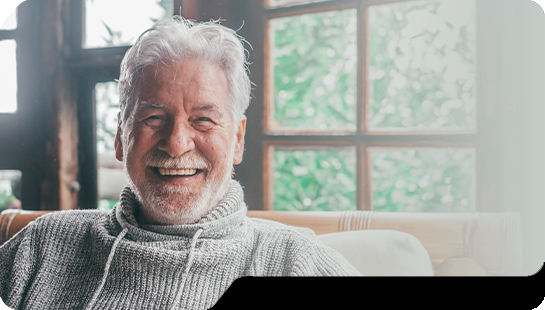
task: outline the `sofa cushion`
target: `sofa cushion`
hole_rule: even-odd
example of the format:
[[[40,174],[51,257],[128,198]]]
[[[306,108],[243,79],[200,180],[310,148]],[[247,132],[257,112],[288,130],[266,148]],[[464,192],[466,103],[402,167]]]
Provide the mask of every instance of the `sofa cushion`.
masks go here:
[[[389,230],[361,230],[357,231],[349,231],[318,235],[318,237],[323,243],[339,252],[357,269],[365,276],[433,276],[433,272],[429,254],[417,238],[409,234],[397,231]]]

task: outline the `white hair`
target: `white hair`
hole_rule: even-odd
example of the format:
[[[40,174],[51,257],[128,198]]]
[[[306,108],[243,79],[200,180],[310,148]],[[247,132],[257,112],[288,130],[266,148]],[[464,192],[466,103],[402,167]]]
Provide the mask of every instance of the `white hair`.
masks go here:
[[[220,25],[218,21],[213,21],[202,23],[196,23],[179,16],[175,16],[158,22],[140,36],[136,42],[127,52],[121,64],[119,83],[121,113],[120,117],[123,122],[127,121],[132,113],[134,103],[131,99],[135,86],[145,67],[150,65],[179,63],[188,58],[194,58],[209,61],[218,65],[224,70],[228,81],[229,92],[227,102],[230,111],[236,128],[242,119],[250,101],[251,83],[247,74],[248,66],[243,45],[246,41],[233,30]]]

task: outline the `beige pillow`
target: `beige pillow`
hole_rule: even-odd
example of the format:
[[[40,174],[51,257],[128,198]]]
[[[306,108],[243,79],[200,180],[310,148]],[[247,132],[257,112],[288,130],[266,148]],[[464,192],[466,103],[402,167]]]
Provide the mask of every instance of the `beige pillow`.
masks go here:
[[[349,231],[319,235],[318,238],[326,245],[338,251],[357,269],[365,276],[433,276],[433,272],[429,254],[418,239],[410,234],[391,230],[362,230],[358,231]]]

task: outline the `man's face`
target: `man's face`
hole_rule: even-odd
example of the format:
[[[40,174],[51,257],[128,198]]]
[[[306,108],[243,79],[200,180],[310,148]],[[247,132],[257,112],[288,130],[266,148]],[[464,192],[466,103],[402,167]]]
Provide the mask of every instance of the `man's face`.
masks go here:
[[[186,59],[181,63],[146,67],[135,88],[133,97],[134,109],[126,124],[119,126],[116,141],[116,158],[124,163],[132,188],[142,205],[141,211],[137,215],[138,220],[150,224],[171,224],[194,223],[207,214],[223,197],[232,174],[233,164],[241,163],[244,145],[245,119],[238,125],[238,133],[227,105],[228,91],[228,82],[224,71],[218,65],[198,59]],[[127,131],[123,137],[123,131]]]

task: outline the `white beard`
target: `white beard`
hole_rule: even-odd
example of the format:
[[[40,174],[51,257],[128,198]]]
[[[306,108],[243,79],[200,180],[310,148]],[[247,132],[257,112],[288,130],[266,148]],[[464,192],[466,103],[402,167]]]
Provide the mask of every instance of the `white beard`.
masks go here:
[[[188,188],[151,182],[143,176],[137,176],[134,172],[131,178],[131,168],[127,164],[127,160],[124,161],[124,170],[129,182],[129,186],[141,204],[141,212],[135,211],[135,215],[142,221],[142,209],[147,217],[145,221],[149,224],[188,224],[195,223],[212,211],[225,196],[233,173],[233,165],[223,175],[211,173],[212,165],[202,156],[183,156],[176,159],[161,151],[145,156],[142,160],[142,166],[183,167],[201,167],[206,173],[205,186],[200,195],[192,192]],[[228,159],[232,164],[234,153],[234,143]]]

